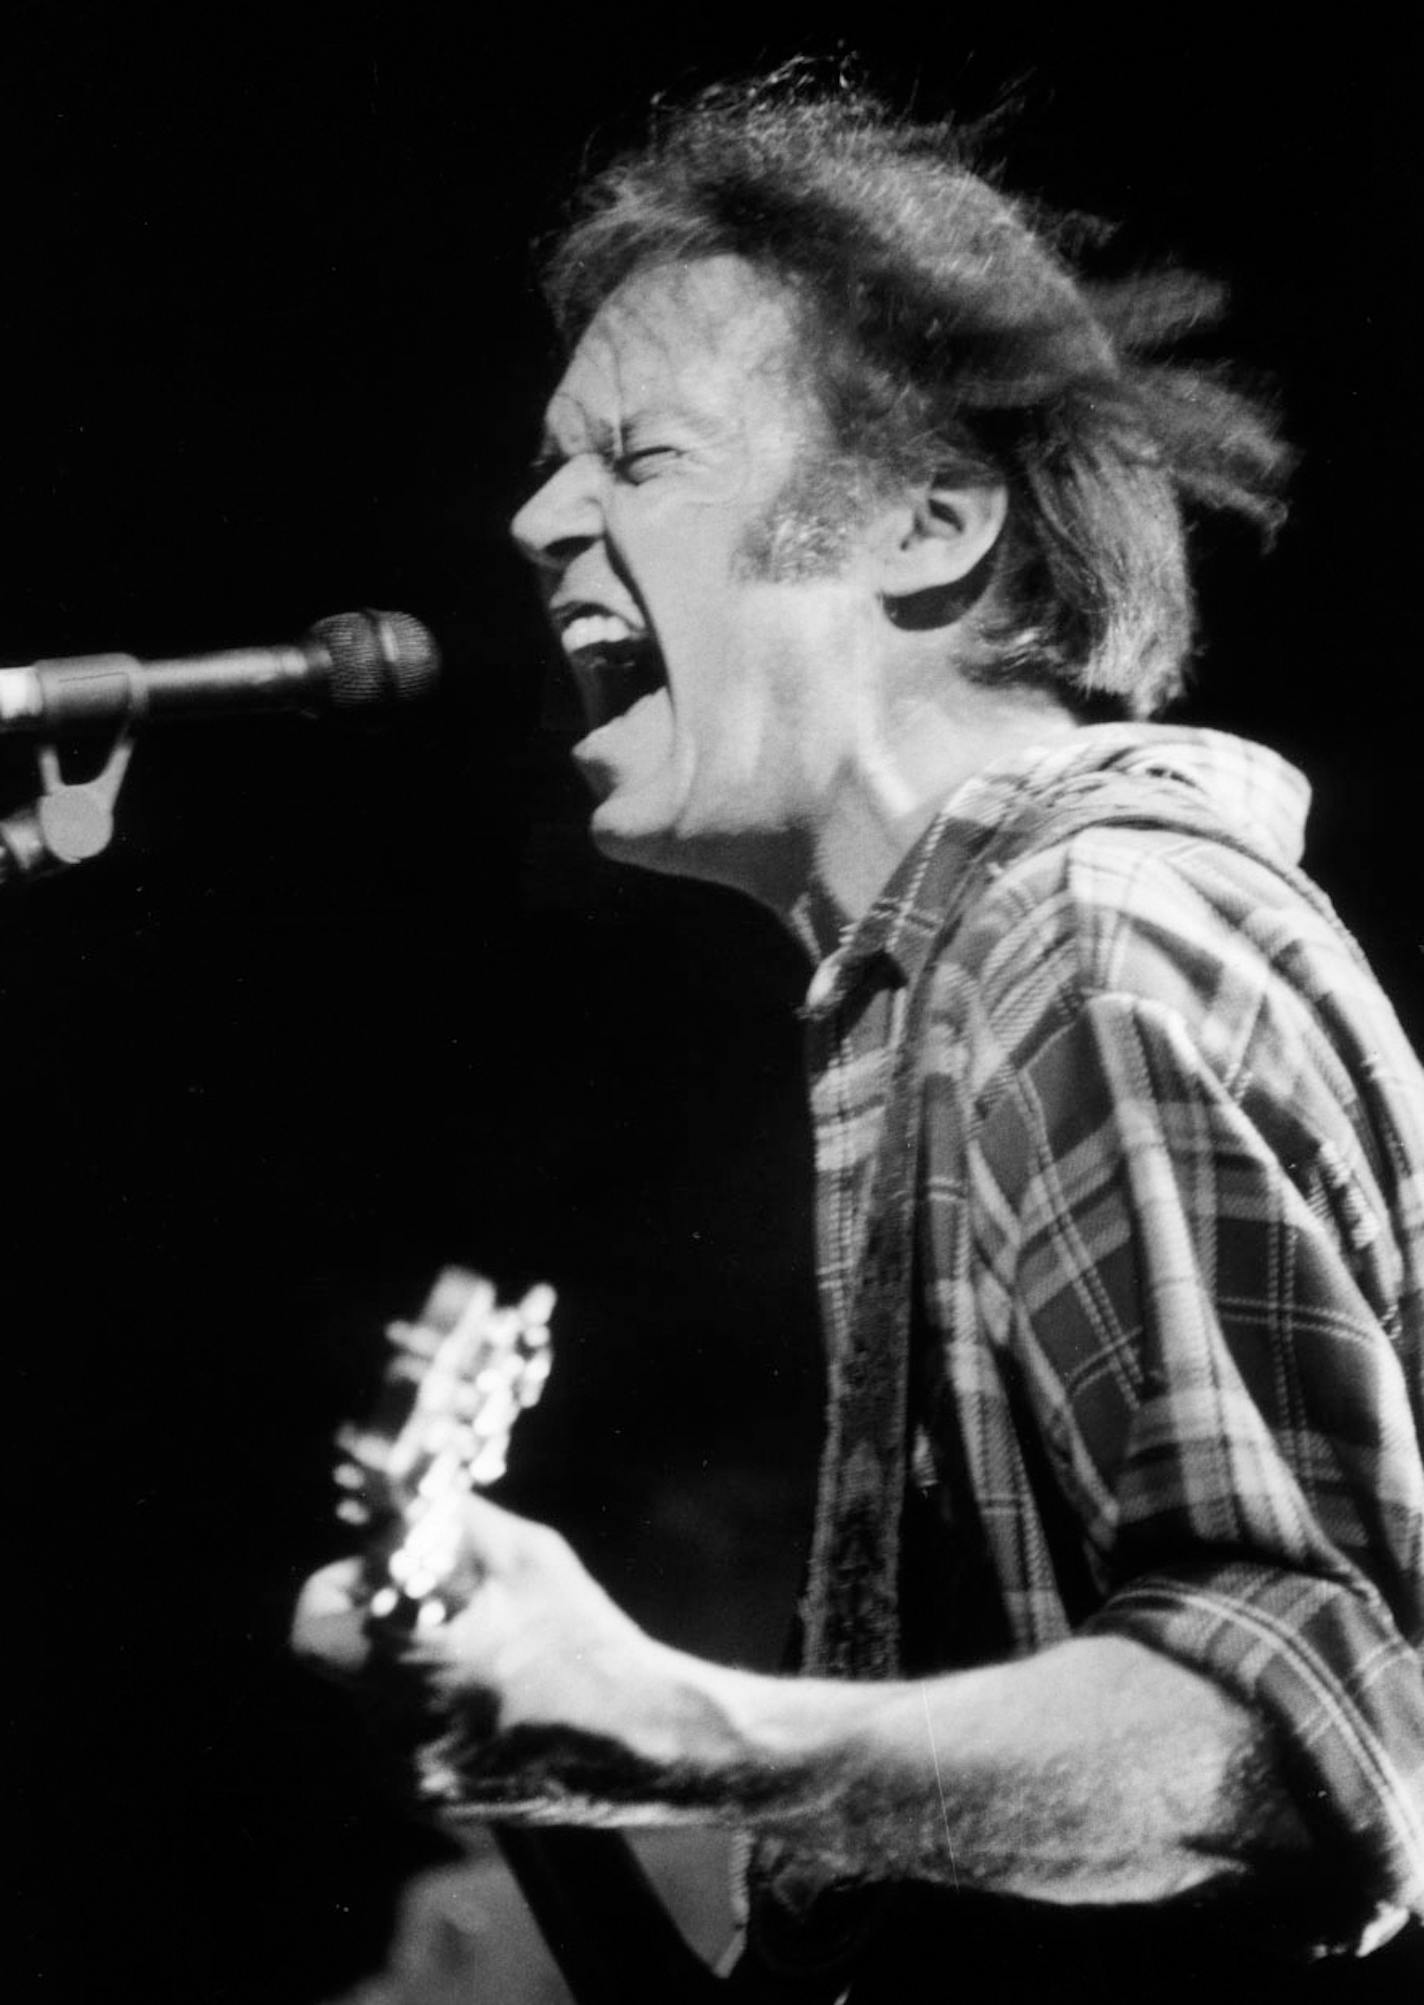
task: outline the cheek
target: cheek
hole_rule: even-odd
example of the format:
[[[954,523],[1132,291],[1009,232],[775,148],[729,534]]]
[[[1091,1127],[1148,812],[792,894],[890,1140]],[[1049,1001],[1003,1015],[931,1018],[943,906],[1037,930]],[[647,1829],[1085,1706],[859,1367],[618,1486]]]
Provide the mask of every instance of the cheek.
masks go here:
[[[621,498],[608,512],[610,539],[642,594],[674,600],[722,589],[740,573],[739,552],[748,528],[748,510],[723,494],[692,494],[652,483]]]
[[[755,653],[754,639],[748,630],[747,590],[735,573],[736,528],[722,511],[703,508],[695,521],[681,519],[639,526],[642,534],[629,537],[622,549],[631,582],[648,617],[678,709],[704,712],[725,693],[729,698],[748,670],[748,655]]]
[[[884,730],[879,608],[845,581],[819,583],[742,585],[736,593],[737,628],[729,654],[727,684],[733,709],[739,716],[743,753],[783,775],[799,772],[810,786],[828,785],[845,766],[880,743]]]

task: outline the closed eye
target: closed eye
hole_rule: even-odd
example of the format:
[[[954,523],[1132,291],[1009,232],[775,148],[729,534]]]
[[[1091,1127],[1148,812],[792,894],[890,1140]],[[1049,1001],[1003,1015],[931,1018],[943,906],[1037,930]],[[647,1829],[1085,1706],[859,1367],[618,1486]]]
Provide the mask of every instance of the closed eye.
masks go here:
[[[636,482],[646,479],[656,473],[660,463],[667,463],[679,456],[675,449],[664,445],[647,445],[625,450],[612,461],[614,472],[619,478]]]
[[[577,457],[598,457],[617,478],[636,484],[655,475],[660,463],[670,462],[680,456],[675,447],[655,444],[637,447],[620,452],[570,455],[553,448],[540,453],[529,466],[526,477],[526,499],[537,492]]]

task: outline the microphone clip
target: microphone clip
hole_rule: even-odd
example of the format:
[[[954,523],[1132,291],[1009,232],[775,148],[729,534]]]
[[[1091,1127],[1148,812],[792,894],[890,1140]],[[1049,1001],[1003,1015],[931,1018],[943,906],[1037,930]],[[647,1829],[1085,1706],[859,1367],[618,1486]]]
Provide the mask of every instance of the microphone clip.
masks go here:
[[[115,740],[101,769],[90,778],[78,782],[64,779],[58,747],[48,744],[38,747],[37,756],[42,792],[30,806],[0,820],[0,886],[25,881],[89,860],[109,847],[114,831],[114,806],[134,748],[126,725]]]

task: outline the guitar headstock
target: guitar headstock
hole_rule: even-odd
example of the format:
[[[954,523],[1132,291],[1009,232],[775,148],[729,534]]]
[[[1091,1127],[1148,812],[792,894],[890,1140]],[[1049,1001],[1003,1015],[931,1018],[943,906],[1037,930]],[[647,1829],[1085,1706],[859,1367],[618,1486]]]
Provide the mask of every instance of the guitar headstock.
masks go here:
[[[500,1305],[490,1281],[461,1267],[446,1267],[438,1277],[416,1321],[396,1321],[386,1330],[393,1352],[373,1414],[365,1425],[347,1426],[336,1437],[344,1458],[335,1474],[343,1493],[338,1515],[374,1534],[367,1559],[372,1617],[432,1627],[449,1618],[472,1584],[459,1578],[457,1529],[453,1507],[468,1490],[487,1487],[504,1474],[514,1423],[541,1395],[551,1362],[549,1322],[556,1297],[541,1283],[512,1305]]]

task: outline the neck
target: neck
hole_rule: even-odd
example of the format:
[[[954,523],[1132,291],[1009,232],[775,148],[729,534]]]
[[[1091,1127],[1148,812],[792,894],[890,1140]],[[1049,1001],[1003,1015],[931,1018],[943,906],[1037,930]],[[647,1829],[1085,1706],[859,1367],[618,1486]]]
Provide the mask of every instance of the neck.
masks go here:
[[[775,903],[783,919],[818,958],[865,914],[901,861],[943,809],[968,781],[1007,758],[1061,740],[1078,729],[1077,720],[1055,701],[1019,691],[1008,694],[972,688],[950,716],[944,704],[909,706],[891,742],[871,753],[858,752],[828,797],[826,813],[807,852],[807,870],[799,883],[783,887]]]

